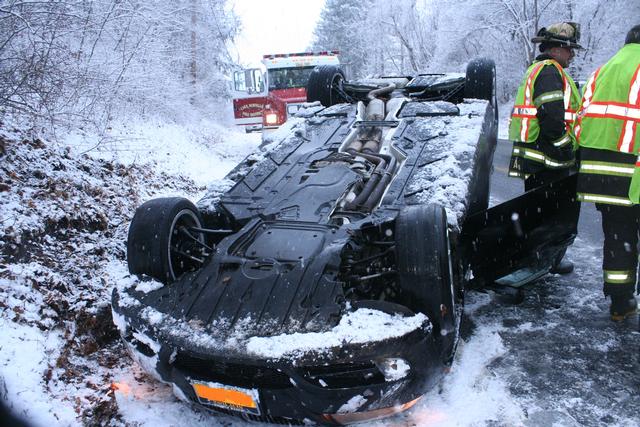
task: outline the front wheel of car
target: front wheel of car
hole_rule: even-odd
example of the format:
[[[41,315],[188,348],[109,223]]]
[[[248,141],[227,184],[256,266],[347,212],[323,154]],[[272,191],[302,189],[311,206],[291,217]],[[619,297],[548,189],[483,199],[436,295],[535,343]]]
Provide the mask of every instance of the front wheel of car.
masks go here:
[[[144,202],[136,211],[129,229],[127,247],[127,257],[128,267],[131,274],[147,275],[165,284],[173,282],[184,273],[195,270],[201,267],[207,254],[207,247],[202,229],[202,219],[198,210],[189,200],[182,198],[159,198]]]
[[[333,65],[322,65],[314,68],[309,77],[306,89],[307,93],[307,102],[312,102],[319,101],[323,106],[328,107],[345,101],[342,91],[342,84],[345,80],[345,75],[340,67]]]
[[[455,296],[453,277],[452,260],[446,212],[442,206],[437,204],[407,206],[398,215],[395,226],[396,260],[398,271],[399,286],[409,306],[413,311],[426,313],[434,328],[434,333],[443,339],[443,359],[449,359],[456,341],[457,331]]]

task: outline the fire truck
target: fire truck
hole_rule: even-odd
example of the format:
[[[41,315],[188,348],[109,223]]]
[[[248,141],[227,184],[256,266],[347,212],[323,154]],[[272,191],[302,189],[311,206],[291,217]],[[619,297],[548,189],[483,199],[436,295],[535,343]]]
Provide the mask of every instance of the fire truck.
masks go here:
[[[251,68],[234,72],[233,78],[234,92],[233,107],[235,124],[244,127],[247,132],[259,130],[277,128],[296,112],[306,100],[306,87],[309,76],[315,67],[321,65],[339,65],[338,51],[323,51],[285,54],[273,54],[263,55],[260,68]]]

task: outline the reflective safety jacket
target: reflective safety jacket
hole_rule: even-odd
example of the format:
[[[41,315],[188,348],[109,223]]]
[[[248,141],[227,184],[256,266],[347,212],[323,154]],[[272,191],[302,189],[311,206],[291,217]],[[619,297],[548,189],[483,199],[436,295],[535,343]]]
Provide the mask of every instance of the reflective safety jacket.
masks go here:
[[[640,148],[640,133],[638,129],[640,120],[640,44],[627,44],[622,48],[604,65],[593,73],[586,84],[575,127],[575,132],[580,151],[581,160],[578,183],[578,199],[583,201],[628,206],[639,203],[640,193],[640,163],[636,162]]]
[[[575,142],[573,128],[580,99],[576,85],[559,63],[547,55],[541,55],[528,69],[517,94],[509,128],[509,138],[514,142],[509,172],[510,176],[525,178],[531,174],[546,168],[556,169],[571,167],[575,162]]]

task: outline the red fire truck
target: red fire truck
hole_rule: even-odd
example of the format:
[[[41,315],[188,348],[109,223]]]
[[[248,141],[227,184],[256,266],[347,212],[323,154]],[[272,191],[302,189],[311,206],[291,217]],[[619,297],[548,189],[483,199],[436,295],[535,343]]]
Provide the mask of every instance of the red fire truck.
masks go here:
[[[306,85],[311,72],[317,65],[339,65],[338,52],[333,51],[283,54],[272,54],[263,56],[261,67],[242,70],[234,73],[234,95],[233,104],[235,125],[244,126],[247,132],[278,127],[297,111],[306,100]]]

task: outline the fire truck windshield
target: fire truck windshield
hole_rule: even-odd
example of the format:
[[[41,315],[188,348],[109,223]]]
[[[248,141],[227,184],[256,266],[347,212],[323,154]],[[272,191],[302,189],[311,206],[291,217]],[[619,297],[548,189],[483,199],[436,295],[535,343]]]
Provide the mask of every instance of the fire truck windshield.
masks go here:
[[[310,66],[308,67],[284,68],[279,68],[269,69],[268,72],[269,90],[273,90],[295,88],[305,88],[310,75],[315,66]]]

